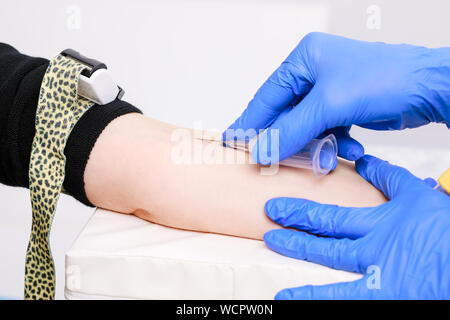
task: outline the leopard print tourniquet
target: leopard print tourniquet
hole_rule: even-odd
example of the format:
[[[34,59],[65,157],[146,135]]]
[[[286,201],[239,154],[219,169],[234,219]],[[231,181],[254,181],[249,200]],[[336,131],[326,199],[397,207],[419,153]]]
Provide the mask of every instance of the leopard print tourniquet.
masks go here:
[[[36,131],[32,145],[29,172],[29,185],[32,208],[32,227],[26,255],[25,274],[25,286],[24,295],[25,299],[54,299],[55,293],[55,270],[50,245],[50,231],[57,203],[65,176],[65,168],[66,158],[64,154],[64,150],[69,134],[79,119],[94,103],[87,99],[77,95],[78,78],[83,69],[89,69],[86,65],[59,54],[50,62],[43,79],[41,86],[35,121]]]

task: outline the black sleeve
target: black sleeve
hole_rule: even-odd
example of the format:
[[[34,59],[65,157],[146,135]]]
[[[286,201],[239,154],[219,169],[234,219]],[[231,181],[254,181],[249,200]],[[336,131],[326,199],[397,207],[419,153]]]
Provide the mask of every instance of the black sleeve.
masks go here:
[[[32,141],[35,133],[35,128],[34,124],[39,91],[44,74],[49,63],[46,59],[27,56],[20,53],[12,47],[6,44],[0,43],[0,183],[29,188],[28,172]],[[135,112],[142,113],[139,109],[124,101],[116,100],[106,105],[95,105],[86,112],[74,127],[69,137],[65,148],[66,160],[66,174],[64,185],[65,191],[86,205],[93,206],[87,199],[84,188],[84,170],[91,151],[98,137],[106,126],[115,118],[124,114]]]

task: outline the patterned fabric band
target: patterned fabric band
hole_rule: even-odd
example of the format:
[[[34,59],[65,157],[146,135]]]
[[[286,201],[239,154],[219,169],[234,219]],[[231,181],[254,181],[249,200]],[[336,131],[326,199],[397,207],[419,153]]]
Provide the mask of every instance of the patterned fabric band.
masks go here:
[[[29,170],[29,185],[32,209],[32,227],[26,255],[25,272],[25,286],[24,295],[25,299],[55,299],[55,268],[50,246],[50,231],[57,204],[64,180],[66,158],[64,152],[67,140],[74,126],[81,117],[94,103],[87,99],[77,95],[78,79],[81,72],[89,67],[68,57],[59,54],[50,63],[46,71],[41,86],[35,121],[36,130],[32,146]]]

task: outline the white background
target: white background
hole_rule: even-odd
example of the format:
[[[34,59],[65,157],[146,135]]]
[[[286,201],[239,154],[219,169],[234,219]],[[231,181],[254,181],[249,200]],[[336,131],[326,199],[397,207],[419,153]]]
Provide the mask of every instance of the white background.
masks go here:
[[[324,31],[364,40],[414,44],[434,47],[450,46],[450,2],[446,0],[411,1],[401,0],[380,1],[350,0],[319,1],[281,0],[234,0],[106,1],[2,0],[0,15],[0,41],[9,43],[25,54],[51,58],[63,49],[70,47],[106,63],[118,82],[127,91],[124,99],[141,108],[146,115],[189,128],[197,120],[202,120],[204,127],[211,129],[224,129],[239,115],[258,87],[282,61],[306,33],[313,31]],[[417,130],[377,133],[355,128],[352,134],[365,144],[366,149],[397,163],[415,169],[418,176],[435,176],[444,170],[449,158],[450,142],[449,130],[444,125],[431,125]],[[22,297],[24,257],[31,219],[28,191],[24,189],[0,186],[0,296],[14,298]],[[52,232],[52,246],[57,268],[57,298],[63,298],[64,274],[64,254],[91,214],[91,209],[64,195],[60,200]],[[380,29],[367,28],[368,8],[375,4],[381,11]]]

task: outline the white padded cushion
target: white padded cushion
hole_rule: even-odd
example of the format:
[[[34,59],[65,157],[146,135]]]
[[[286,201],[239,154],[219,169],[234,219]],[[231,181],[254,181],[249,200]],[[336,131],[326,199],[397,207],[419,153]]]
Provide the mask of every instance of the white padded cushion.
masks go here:
[[[153,224],[135,217],[98,209],[94,214],[71,248],[66,255],[66,298],[99,298],[168,299],[272,299],[279,289],[310,284],[324,284],[359,279],[361,275],[335,270],[308,262],[287,258],[269,250],[262,241],[252,240],[226,236],[178,230]]]

